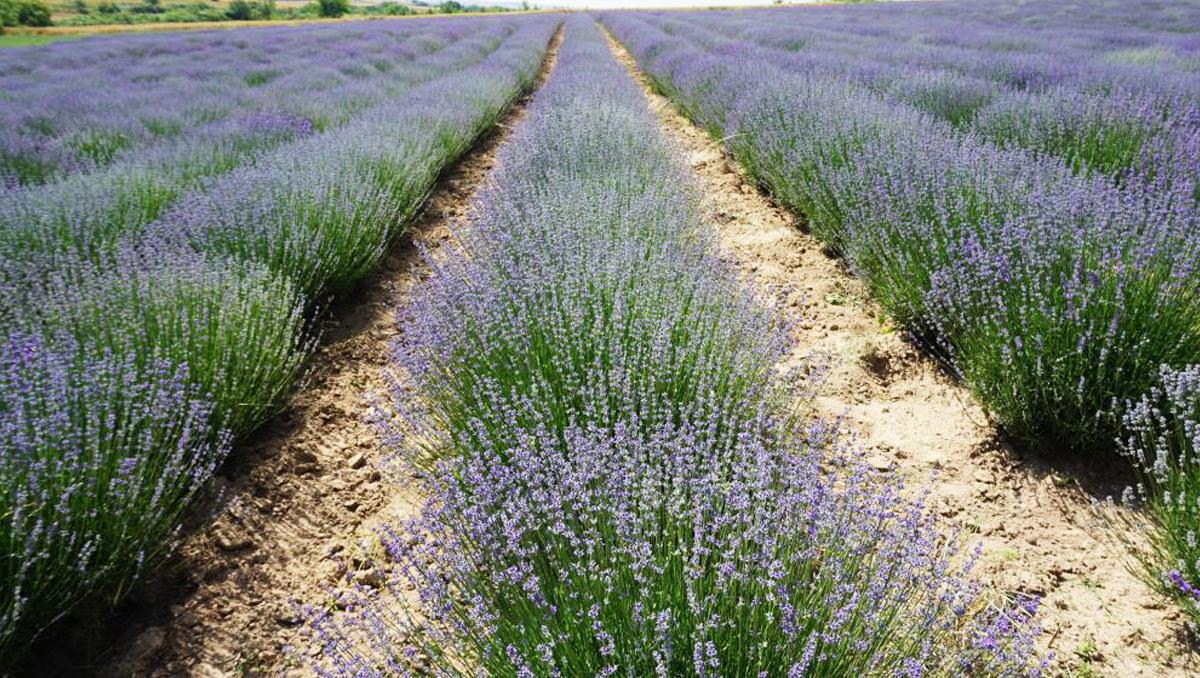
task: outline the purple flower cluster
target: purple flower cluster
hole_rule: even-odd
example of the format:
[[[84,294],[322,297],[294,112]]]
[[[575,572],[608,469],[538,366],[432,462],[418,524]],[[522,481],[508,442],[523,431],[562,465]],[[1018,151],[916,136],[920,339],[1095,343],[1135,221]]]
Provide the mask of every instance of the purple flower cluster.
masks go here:
[[[118,107],[127,150],[83,170],[0,189],[0,465],[5,487],[0,493],[0,665],[8,669],[36,635],[86,602],[110,602],[123,594],[145,565],[166,551],[187,503],[228,452],[230,438],[248,432],[274,411],[291,387],[312,347],[313,310],[330,294],[344,291],[372,268],[423,202],[439,172],[463,152],[533,80],[559,19],[535,17],[514,20],[448,21],[268,30],[254,49],[234,31],[175,39],[81,42],[68,49],[30,52],[47,58],[1,76],[30,96],[0,115],[44,122],[43,134],[68,144],[78,130],[55,134],[69,119],[101,136],[115,134],[103,121],[60,103],[65,70],[98,73],[88,66],[115,51],[103,87],[77,105]],[[205,63],[198,55],[235,49],[236,56]],[[245,79],[253,94],[228,87],[229,73]],[[219,97],[183,96],[211,87],[225,92]],[[29,129],[5,130],[20,138]]]
[[[260,105],[251,100],[210,96],[199,100],[193,122],[158,143],[147,145],[85,173],[68,174],[43,185],[13,186],[0,194],[0,253],[9,258],[68,248],[90,255],[153,221],[186,193],[206,190],[213,178],[239,167],[271,163],[272,156],[287,155],[292,145],[302,149],[319,130],[344,142],[353,136],[332,133],[363,115],[396,113],[396,108],[414,88],[469,67],[477,67],[507,39],[511,47],[515,24],[505,21],[481,22],[476,29],[458,21],[435,21],[414,35],[368,34],[365,39],[394,45],[384,68],[371,68],[372,77],[321,78],[321,68],[300,69],[316,81],[293,82],[294,90],[261,92],[266,98]],[[191,89],[221,73],[192,73],[196,66],[188,60],[188,77],[172,78],[186,81]],[[325,43],[326,35],[321,30],[294,48],[309,54]],[[156,51],[164,69],[185,67]],[[198,101],[190,93],[169,94],[169,101]],[[125,121],[138,119],[126,109],[112,109]],[[314,52],[326,60],[347,48],[328,53]],[[37,98],[22,103],[36,108]]]
[[[1148,531],[1148,547],[1140,553],[1145,579],[1179,601],[1194,623],[1200,624],[1200,593],[1195,586],[1200,580],[1200,472],[1200,364],[1175,369],[1163,366],[1155,386],[1137,400],[1129,403],[1124,416],[1122,451],[1140,472],[1139,498],[1145,503],[1155,529]]]
[[[170,546],[182,511],[228,453],[228,436],[213,432],[210,403],[190,382],[186,368],[164,360],[112,353],[102,345],[82,343],[64,331],[43,336],[18,331],[6,335],[0,348],[0,471],[0,503],[5,509],[0,525],[0,579],[5,589],[0,601],[0,661],[8,668],[24,643],[78,606],[111,592],[111,585],[127,583]]]
[[[397,363],[414,381],[421,406],[409,409],[413,389],[397,387],[394,403],[404,416],[382,413],[394,445],[421,469],[430,498],[417,518],[381,531],[389,575],[383,587],[339,593],[342,612],[311,611],[311,642],[323,649],[318,671],[331,676],[402,675],[698,675],[1038,675],[1044,666],[1033,651],[1032,603],[998,601],[969,574],[975,557],[942,532],[920,498],[907,498],[900,482],[871,470],[832,424],[791,415],[775,367],[788,343],[787,328],[739,283],[731,266],[717,257],[684,162],[661,136],[658,123],[590,18],[569,18],[555,71],[533,101],[452,251],[428,257],[434,273],[401,314],[405,339],[397,346]]]
[[[0,117],[0,185],[40,183],[66,175],[163,153],[164,147],[212,143],[222,136],[236,135],[246,139],[282,131],[265,128],[254,119],[275,116],[296,117],[325,126],[407,84],[433,75],[429,57],[502,27],[498,21],[487,27],[447,21],[435,26],[388,22],[316,28],[270,28],[244,32],[193,32],[185,36],[125,36],[25,50],[7,50],[0,58],[0,88],[9,102]]]
[[[1164,17],[1200,25],[1200,15],[1178,3],[1164,3],[1145,18],[1101,2],[1085,3],[1094,22],[1083,29],[1062,19],[1048,3],[987,3],[776,10],[745,13],[611,14],[604,19],[661,87],[689,113],[722,138],[751,172],[860,272],[888,313],[949,362],[1007,430],[1018,437],[1087,451],[1110,448],[1120,422],[1112,401],[1138,396],[1153,384],[1159,365],[1186,365],[1200,359],[1200,183],[1198,80],[1182,63],[1194,58],[1195,45],[1178,37]],[[994,23],[994,15],[1016,12],[1029,27],[1007,28]],[[1078,62],[1061,58],[1063,49],[1079,56]]]
[[[312,300],[346,290],[372,269],[423,202],[440,171],[467,149],[517,94],[529,85],[536,72],[553,24],[532,21],[521,25],[478,64],[428,82],[363,112],[336,131],[290,144],[225,174],[183,198],[148,228],[151,233],[166,240],[181,239],[199,251],[258,262],[292,281]]]
[[[1185,580],[1182,574],[1177,569],[1166,573],[1165,579],[1176,588],[1179,593],[1195,601],[1200,602],[1200,590]]]

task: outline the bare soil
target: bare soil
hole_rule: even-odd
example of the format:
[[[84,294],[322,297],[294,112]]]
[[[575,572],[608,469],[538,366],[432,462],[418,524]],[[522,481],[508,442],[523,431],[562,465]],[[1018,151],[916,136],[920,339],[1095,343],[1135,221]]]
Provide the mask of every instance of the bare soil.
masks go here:
[[[977,571],[1001,590],[1042,595],[1043,645],[1056,656],[1055,674],[1067,676],[1186,676],[1200,671],[1200,663],[1188,650],[1181,631],[1183,617],[1128,571],[1129,560],[1093,511],[1093,498],[1120,492],[1125,480],[1108,469],[1018,450],[1006,443],[968,392],[890,325],[841,261],[827,255],[818,240],[804,232],[796,217],[772,203],[712,137],[684,117],[666,98],[655,93],[631,56],[609,36],[614,52],[642,87],[653,110],[695,171],[724,252],[737,262],[751,284],[790,291],[776,300],[800,326],[790,361],[800,361],[817,354],[830,370],[815,405],[822,416],[841,417],[879,468],[894,467],[916,487],[930,486],[940,514],[983,544],[983,561]]]
[[[378,577],[364,556],[379,522],[415,512],[419,499],[415,484],[394,483],[380,471],[387,452],[367,419],[369,412],[391,383],[386,376],[391,344],[399,332],[393,312],[427,274],[415,243],[434,251],[450,237],[450,225],[464,217],[470,201],[494,165],[497,153],[523,114],[528,95],[514,104],[492,132],[443,176],[407,237],[390,251],[380,269],[328,314],[309,378],[283,411],[238,448],[219,478],[205,518],[189,529],[170,572],[148,595],[160,598],[148,607],[169,608],[133,621],[102,675],[160,677],[303,674],[302,664],[286,647],[296,640],[301,620],[300,606],[327,598],[332,588],[351,582],[370,584]],[[561,29],[552,41],[534,90],[549,76],[561,37]]]

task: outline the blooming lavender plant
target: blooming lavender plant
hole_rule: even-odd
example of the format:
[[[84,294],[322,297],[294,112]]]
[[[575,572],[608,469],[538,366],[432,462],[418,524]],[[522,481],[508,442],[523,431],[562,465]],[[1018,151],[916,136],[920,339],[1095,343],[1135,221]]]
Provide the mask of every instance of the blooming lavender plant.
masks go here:
[[[276,28],[258,31],[253,47],[223,32],[195,33],[185,40],[136,35],[119,40],[95,40],[55,49],[22,50],[0,56],[5,92],[11,95],[11,106],[4,107],[4,131],[0,136],[0,183],[41,183],[48,179],[161,152],[163,146],[193,145],[247,113],[300,117],[328,126],[423,77],[446,72],[428,57],[442,51],[462,54],[462,46],[485,45],[511,31],[511,24],[501,21],[468,22],[444,21],[419,27],[398,22],[301,30]]]
[[[694,14],[678,19],[647,15],[612,15],[605,19],[684,109],[718,132],[753,174],[864,276],[887,312],[953,365],[1005,428],[1022,438],[1088,450],[1110,448],[1120,414],[1111,412],[1113,400],[1138,396],[1153,382],[1159,364],[1187,364],[1197,360],[1197,202],[1192,172],[1196,125],[1193,101],[1171,88],[1134,87],[1126,68],[1069,73],[1026,73],[1021,91],[1001,91],[973,117],[952,112],[957,91],[992,80],[1013,89],[1017,71],[992,72],[976,66],[989,55],[1034,52],[1064,27],[1033,36],[981,27],[977,33],[953,31],[939,9],[894,10],[912,26],[862,24],[862,18],[882,10],[842,9],[811,14],[813,24],[786,29],[781,11],[749,13],[729,22],[717,15]],[[1076,107],[1046,106],[1047,116],[1001,115],[1013,102],[1080,101]],[[963,86],[927,100],[924,74],[932,70]],[[828,46],[868,60],[852,69],[832,66],[820,47]],[[965,53],[946,57],[905,41],[914,30],[939,48],[949,43]],[[1109,42],[1069,35],[1083,53],[1113,49]],[[803,36],[799,49],[784,49],[787,33]],[[914,58],[923,71],[914,75],[902,69]],[[745,38],[763,39],[763,45],[737,43]]]
[[[204,258],[162,243],[150,243],[126,250],[106,267],[67,257],[47,270],[31,270],[15,285],[26,292],[4,304],[16,327],[31,332],[68,333],[77,340],[142,367],[163,363],[186,370],[188,382],[213,403],[212,420],[240,435],[249,431],[277,408],[296,377],[313,341],[303,299],[294,286],[262,269],[226,260]]]
[[[199,113],[203,122],[190,134],[178,137],[94,171],[66,177],[43,186],[27,186],[8,189],[0,203],[0,252],[10,259],[69,249],[91,256],[110,250],[115,242],[138,232],[183,196],[210,188],[207,181],[239,166],[252,165],[268,172],[286,162],[291,152],[302,154],[313,145],[304,140],[317,130],[333,132],[356,117],[377,109],[376,116],[396,113],[408,90],[477,63],[495,52],[506,37],[523,44],[530,35],[512,38],[515,27],[503,24],[477,31],[465,31],[459,22],[433,22],[426,37],[402,53],[401,66],[387,70],[393,86],[357,79],[314,86],[310,83],[291,95],[281,91],[260,106],[279,106],[289,98],[295,98],[294,114],[282,110],[255,111],[253,106],[239,114],[223,110],[239,102],[221,101],[221,113]],[[329,144],[336,147],[354,136],[337,133]]]
[[[1032,650],[1031,604],[993,606],[969,572],[973,557],[940,533],[924,505],[859,462],[829,423],[801,424],[783,408],[773,367],[786,347],[784,327],[737,283],[731,268],[717,259],[680,160],[663,141],[637,90],[611,57],[595,24],[580,16],[570,19],[556,70],[532,103],[456,252],[430,259],[434,274],[409,308],[397,360],[415,379],[423,410],[390,425],[394,443],[419,438],[430,499],[417,519],[382,531],[391,575],[383,591],[360,590],[341,597],[346,614],[311,611],[310,642],[322,645],[322,675],[406,675],[431,669],[439,675],[846,675],[852,673],[1035,675],[1042,669]]]
[[[1196,472],[1200,451],[1200,364],[1178,368],[1162,367],[1158,382],[1139,399],[1132,402],[1125,413],[1122,451],[1140,472],[1142,481],[1138,489],[1153,522],[1153,529],[1147,532],[1148,548],[1140,552],[1142,571],[1149,583],[1179,603],[1194,624],[1200,623],[1200,547],[1196,530],[1200,523],[1200,480]]]
[[[662,431],[652,435],[629,429],[532,433],[502,452],[481,443],[434,474],[432,499],[419,518],[382,536],[396,573],[389,591],[361,596],[347,617],[317,616],[312,633],[331,659],[325,673],[332,676],[407,674],[421,656],[445,675],[795,675],[1039,675],[1029,631],[1030,604],[992,608],[969,573],[973,555],[964,560],[956,540],[943,540],[923,504],[903,499],[901,485],[881,482],[869,468],[829,454],[831,429],[815,425],[798,443],[779,445],[765,421],[764,428],[747,431],[737,441],[721,442],[708,431]],[[404,588],[415,587],[421,600],[415,617],[406,615]]]
[[[141,572],[169,549],[183,510],[228,452],[228,435],[212,429],[211,407],[201,391],[190,385],[186,367],[153,357],[140,363],[137,354],[118,355],[105,346],[81,342],[63,331],[43,336],[20,331],[6,334],[0,349],[0,504],[3,508],[0,521],[0,660],[7,668],[33,637],[86,602],[107,602],[120,596]]]
[[[309,331],[317,301],[347,287],[377,262],[386,244],[411,220],[441,169],[462,153],[532,81],[557,21],[551,16],[513,22],[431,22],[410,41],[371,32],[377,42],[398,41],[398,53],[367,49],[377,67],[355,74],[355,47],[340,42],[347,34],[301,28],[285,37],[304,53],[318,45],[345,58],[346,87],[326,87],[328,100],[266,110],[254,101],[216,101],[231,109],[186,113],[205,122],[191,136],[179,134],[168,119],[153,124],[173,140],[142,144],[142,160],[113,157],[107,167],[75,173],[44,185],[6,188],[0,205],[0,351],[0,517],[0,587],[0,663],[8,669],[43,629],[87,604],[117,601],[142,570],[167,550],[188,502],[228,452],[230,438],[252,430],[281,403],[313,345]],[[282,73],[255,75],[256,89],[290,77]],[[352,84],[382,72],[392,84]],[[275,104],[288,97],[286,91],[274,91]]]

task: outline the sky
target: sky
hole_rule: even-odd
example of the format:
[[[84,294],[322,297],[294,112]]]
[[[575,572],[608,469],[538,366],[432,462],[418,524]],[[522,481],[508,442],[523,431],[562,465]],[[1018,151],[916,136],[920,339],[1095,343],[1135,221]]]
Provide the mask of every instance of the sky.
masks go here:
[[[619,8],[640,9],[666,7],[702,7],[708,5],[733,6],[767,6],[772,4],[770,0],[531,0],[529,4],[549,8],[567,8],[574,9],[597,8]],[[793,0],[786,0],[788,4],[800,4]]]

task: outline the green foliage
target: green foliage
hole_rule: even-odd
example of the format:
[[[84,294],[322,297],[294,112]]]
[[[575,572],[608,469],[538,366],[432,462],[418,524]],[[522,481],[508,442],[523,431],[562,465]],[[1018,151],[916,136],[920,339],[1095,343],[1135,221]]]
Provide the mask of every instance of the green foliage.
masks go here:
[[[18,14],[18,10],[19,6],[17,0],[0,0],[0,25],[5,26],[15,26],[19,25]]]
[[[87,15],[91,13],[91,9],[84,0],[76,0],[74,4],[74,8],[76,12],[81,15]]]
[[[389,0],[380,4],[370,6],[363,8],[362,13],[369,15],[400,16],[404,16],[413,14],[411,7],[395,2]]]
[[[319,16],[327,18],[335,18],[343,16],[351,12],[351,8],[349,0],[316,0],[317,7]]]
[[[273,0],[266,0],[259,2],[248,0],[233,0],[226,10],[225,15],[228,19],[242,21],[270,19],[277,11]]]
[[[230,4],[225,13],[228,18],[232,20],[250,20],[252,17],[252,11],[250,3],[245,0],[234,0]]]
[[[460,13],[464,11],[463,5],[455,0],[447,0],[438,5],[438,10],[442,13],[451,14]]]
[[[161,0],[142,0],[142,3],[131,8],[130,11],[134,13],[149,14],[160,14],[165,12],[164,8],[161,5]]]
[[[23,0],[18,6],[18,23],[25,26],[36,27],[44,27],[52,25],[51,12],[49,6],[40,0]]]

